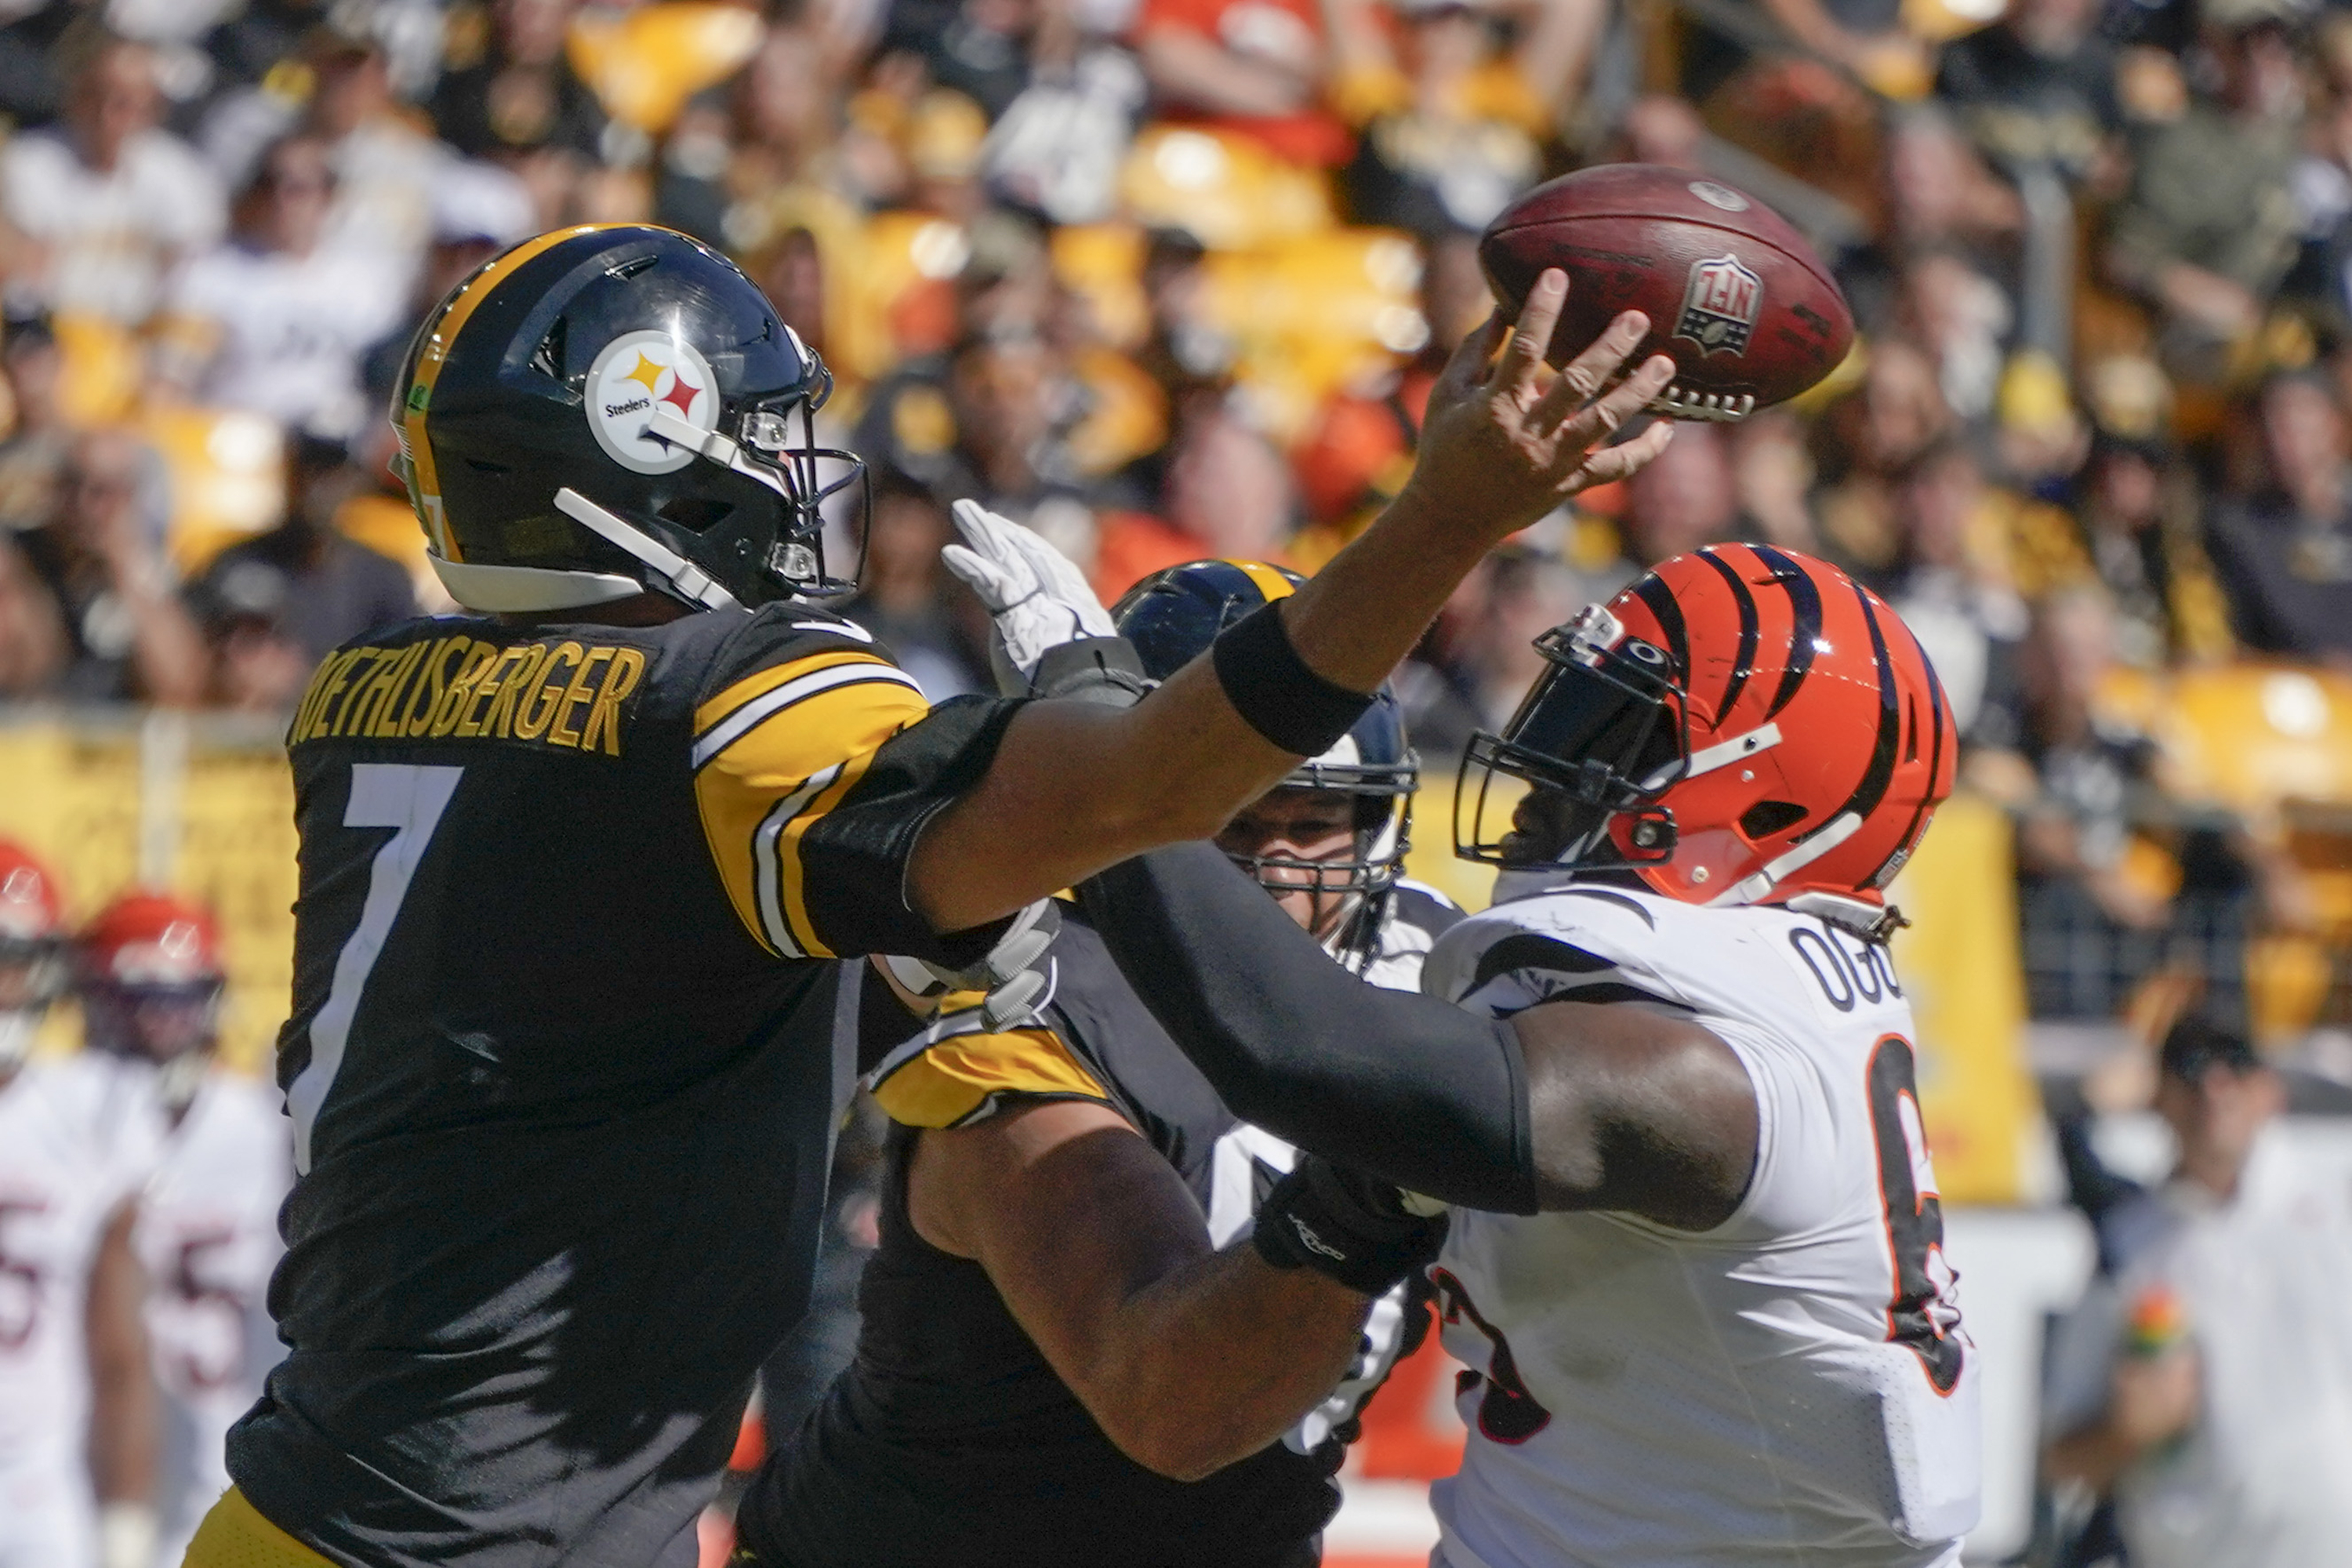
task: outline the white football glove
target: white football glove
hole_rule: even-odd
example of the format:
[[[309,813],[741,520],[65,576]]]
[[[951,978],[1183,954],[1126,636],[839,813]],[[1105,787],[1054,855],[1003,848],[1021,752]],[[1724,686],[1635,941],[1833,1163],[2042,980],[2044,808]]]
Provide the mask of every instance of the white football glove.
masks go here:
[[[944,564],[974,591],[992,617],[999,650],[1026,687],[1034,688],[1040,662],[1052,648],[1082,639],[1117,637],[1117,628],[1078,568],[1040,535],[968,500],[954,502],[951,517],[965,543],[946,545],[940,553]]]

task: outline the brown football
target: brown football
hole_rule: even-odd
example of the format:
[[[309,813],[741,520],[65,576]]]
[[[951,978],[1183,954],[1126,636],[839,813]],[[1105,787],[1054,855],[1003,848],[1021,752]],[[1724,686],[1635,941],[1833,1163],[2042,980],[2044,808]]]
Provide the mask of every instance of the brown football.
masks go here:
[[[1481,265],[1507,314],[1515,314],[1543,268],[1559,266],[1570,276],[1570,294],[1554,336],[1550,362],[1559,365],[1589,343],[1622,311],[1639,309],[1651,321],[1651,331],[1629,364],[1656,352],[1673,356],[1676,376],[1652,408],[1677,418],[1728,421],[1803,393],[1841,363],[1854,335],[1852,314],[1836,283],[1802,237],[1779,215],[1740,190],[1689,171],[1654,164],[1618,163],[1588,168],[1537,186],[1497,216],[1480,240]]]

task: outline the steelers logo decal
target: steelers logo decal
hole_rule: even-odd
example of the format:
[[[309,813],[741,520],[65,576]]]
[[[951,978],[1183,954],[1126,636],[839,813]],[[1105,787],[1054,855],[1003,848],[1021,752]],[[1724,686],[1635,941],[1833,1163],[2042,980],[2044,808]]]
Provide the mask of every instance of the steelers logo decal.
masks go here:
[[[627,469],[643,474],[672,473],[693,460],[694,453],[650,433],[649,427],[656,409],[666,409],[699,431],[716,428],[721,401],[709,363],[690,347],[659,330],[642,330],[617,336],[598,353],[588,373],[584,391],[586,417],[596,440],[606,454]]]

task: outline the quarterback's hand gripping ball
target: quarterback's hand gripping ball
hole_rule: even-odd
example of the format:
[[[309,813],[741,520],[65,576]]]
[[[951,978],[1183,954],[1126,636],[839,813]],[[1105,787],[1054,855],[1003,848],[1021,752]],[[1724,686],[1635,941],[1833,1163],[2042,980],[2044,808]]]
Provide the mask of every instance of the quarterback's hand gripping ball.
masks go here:
[[[946,546],[940,554],[945,566],[972,589],[992,616],[996,637],[992,654],[1012,668],[998,671],[1008,695],[1027,695],[1035,689],[1040,662],[1055,647],[1087,638],[1116,638],[1117,628],[1078,568],[1038,533],[966,500],[953,504],[952,520],[964,542]]]

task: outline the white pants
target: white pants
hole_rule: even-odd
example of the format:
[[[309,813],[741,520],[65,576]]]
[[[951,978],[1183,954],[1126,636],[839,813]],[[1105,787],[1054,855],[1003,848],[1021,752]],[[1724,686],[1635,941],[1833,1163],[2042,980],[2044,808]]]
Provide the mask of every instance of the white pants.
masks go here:
[[[96,1568],[97,1551],[93,1498],[86,1473],[71,1456],[43,1463],[12,1463],[0,1471],[0,1568]]]

